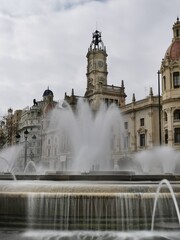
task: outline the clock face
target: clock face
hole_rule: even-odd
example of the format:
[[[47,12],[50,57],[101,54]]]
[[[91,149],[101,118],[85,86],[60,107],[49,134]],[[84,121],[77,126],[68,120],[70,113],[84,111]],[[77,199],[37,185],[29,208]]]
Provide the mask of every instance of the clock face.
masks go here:
[[[101,68],[103,67],[103,61],[98,61],[98,67]]]

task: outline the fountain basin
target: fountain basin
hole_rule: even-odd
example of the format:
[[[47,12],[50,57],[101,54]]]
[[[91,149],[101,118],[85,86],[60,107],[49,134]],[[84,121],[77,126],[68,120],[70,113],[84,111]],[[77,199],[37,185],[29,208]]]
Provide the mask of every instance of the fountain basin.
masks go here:
[[[152,182],[141,182],[97,181],[0,181],[0,228],[7,227],[11,228],[38,229],[78,230],[113,230],[120,231],[149,230],[151,226],[152,212],[157,184]],[[166,229],[169,222],[177,224],[177,217],[173,207],[172,197],[165,185],[163,186],[161,192],[158,202],[157,211],[155,219],[155,227],[162,229]],[[180,203],[180,184],[177,182],[172,182],[173,188],[178,202]]]
[[[132,172],[122,172],[104,171],[96,172],[88,172],[84,173],[68,171],[69,172],[59,171],[49,171],[45,173],[47,174],[29,173],[19,173],[15,175],[16,179],[19,180],[35,180],[66,181],[132,181],[130,182],[137,181],[139,182],[144,181],[149,181],[158,182],[165,178],[170,181],[180,181],[180,175],[178,174],[152,174],[145,174],[147,175],[142,174],[136,175]],[[0,173],[0,180],[14,180],[14,176],[10,173],[6,172],[7,173]]]

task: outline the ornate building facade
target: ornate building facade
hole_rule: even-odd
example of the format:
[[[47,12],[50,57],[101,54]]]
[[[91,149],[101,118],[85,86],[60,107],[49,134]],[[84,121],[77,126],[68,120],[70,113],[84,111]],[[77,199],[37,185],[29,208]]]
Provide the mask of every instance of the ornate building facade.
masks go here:
[[[82,98],[88,101],[93,111],[97,111],[102,101],[108,106],[113,103],[120,108],[123,115],[123,130],[124,144],[127,151],[130,154],[157,146],[162,145],[170,146],[177,150],[180,150],[180,22],[178,17],[173,26],[173,37],[172,42],[166,52],[161,64],[160,71],[158,71],[158,82],[161,76],[162,93],[154,97],[152,88],[150,88],[148,96],[142,100],[136,101],[135,94],[133,94],[131,103],[126,104],[126,97],[124,81],[120,82],[120,86],[116,86],[108,84],[108,75],[107,56],[106,48],[102,40],[101,34],[97,29],[93,34],[91,43],[87,53],[87,85],[84,96],[78,96],[74,94],[74,88],[70,96],[65,93],[65,101],[69,103],[72,108],[75,109],[78,99]],[[67,164],[67,160],[69,157],[69,152],[68,139],[64,140],[68,146],[63,145],[63,154],[60,153],[60,140],[55,136],[53,131],[48,130],[51,110],[56,106],[57,102],[53,100],[53,93],[49,88],[43,92],[43,99],[39,101],[34,100],[32,107],[19,110],[14,113],[8,113],[8,119],[5,119],[5,124],[1,124],[0,131],[0,135],[1,147],[7,145],[9,141],[12,145],[15,141],[15,132],[20,135],[20,142],[25,142],[24,133],[26,129],[28,132],[29,145],[27,153],[27,157],[37,163],[41,162],[45,165],[65,169]],[[114,160],[117,166],[118,159],[122,156],[120,152],[113,152]],[[11,126],[12,137],[7,133]],[[30,141],[35,135],[34,142]],[[12,121],[10,126],[9,123],[9,118]],[[65,137],[62,132],[63,139]],[[24,156],[22,152],[22,160]],[[7,141],[6,138],[10,139]]]
[[[162,102],[161,100],[162,108],[162,127],[163,143],[172,146],[176,149],[180,149],[180,22],[178,17],[173,26],[173,37],[172,42],[167,50],[163,59],[162,60],[160,72],[162,77]]]

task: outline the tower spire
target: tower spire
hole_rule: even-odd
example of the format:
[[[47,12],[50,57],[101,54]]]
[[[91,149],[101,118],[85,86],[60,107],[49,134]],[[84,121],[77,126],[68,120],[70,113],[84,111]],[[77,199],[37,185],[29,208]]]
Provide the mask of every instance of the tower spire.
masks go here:
[[[179,17],[177,17],[176,21],[173,26],[173,41],[177,40],[178,39],[179,41],[180,37],[180,24]]]
[[[101,32],[96,29],[96,30],[92,35],[92,39],[90,47],[90,50],[104,50],[104,51],[106,50],[103,42],[101,38]]]

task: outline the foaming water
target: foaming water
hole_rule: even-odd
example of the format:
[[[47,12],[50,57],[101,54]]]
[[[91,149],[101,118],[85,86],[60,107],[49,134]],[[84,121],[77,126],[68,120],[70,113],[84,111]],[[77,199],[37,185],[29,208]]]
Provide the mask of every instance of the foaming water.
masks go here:
[[[1,150],[0,153],[0,169],[1,167],[0,171],[3,172],[11,172],[13,168],[14,168],[18,158],[19,154],[20,150],[21,152],[22,147],[20,146],[12,146]]]
[[[28,161],[28,162],[24,170],[24,173],[36,173],[37,172],[37,168],[35,163],[32,161]]]
[[[122,141],[120,141],[122,133],[121,129],[122,123],[122,119],[121,114],[118,108],[113,105],[111,105],[108,109],[105,105],[101,105],[100,109],[95,113],[92,112],[88,103],[87,102],[79,101],[75,113],[71,108],[67,106],[63,108],[59,109],[55,109],[52,114],[51,122],[49,131],[52,132],[55,127],[56,127],[55,139],[56,137],[60,140],[60,155],[71,150],[72,160],[66,170],[80,171],[101,170],[108,170],[113,169],[113,164],[111,161],[111,149],[115,134],[119,142],[119,148]]]
[[[27,163],[24,174],[32,173],[43,174],[47,171],[79,172],[88,173],[92,171],[112,171],[116,172],[121,171],[132,172],[136,174],[180,174],[180,165],[179,161],[180,157],[180,153],[172,148],[167,146],[155,147],[149,150],[141,151],[132,155],[125,149],[124,134],[124,122],[120,110],[114,105],[107,107],[102,104],[99,110],[95,113],[93,113],[88,103],[83,101],[79,101],[76,110],[67,105],[55,108],[52,112],[48,130],[47,129],[49,138],[53,141],[51,151],[55,155],[49,157],[48,163],[42,161],[37,167],[34,162],[27,158]],[[2,160],[0,164],[1,172],[22,172],[21,164],[18,160],[19,153],[23,146],[14,146],[0,151],[0,159]]]
[[[145,150],[135,154],[134,157],[134,161],[135,161],[140,164],[143,173],[148,174],[155,174],[180,173],[180,167],[179,163],[180,155],[179,151],[175,151],[173,148],[166,146],[162,146],[160,147],[153,147],[155,148],[149,150]]]
[[[0,239],[12,240],[67,240],[175,240],[180,239],[180,232],[172,232],[160,231],[156,232],[144,231],[122,232],[110,231],[112,232],[102,231],[49,231],[39,231],[37,230],[31,231],[32,230],[24,232],[12,231],[1,231],[0,234]]]
[[[6,148],[0,151],[0,172],[4,174],[5,173],[11,173],[13,180],[16,180],[15,171],[14,171],[16,167],[18,157],[22,147],[18,146],[12,146],[7,148]]]
[[[124,129],[124,121],[119,108],[114,105],[107,107],[102,104],[99,110],[94,113],[87,102],[82,101],[78,101],[76,110],[72,110],[70,106],[66,103],[65,107],[62,106],[53,110],[50,123],[49,130],[55,140],[56,150],[61,157],[59,163],[56,158],[52,161],[51,170],[88,172],[92,170],[98,171],[115,170],[124,171],[122,170],[132,171],[137,174],[157,174],[180,173],[180,164],[178,165],[180,154],[172,148],[167,146],[159,147],[155,147],[149,150],[141,151],[135,154],[131,158],[126,145],[124,137],[126,133]]]

